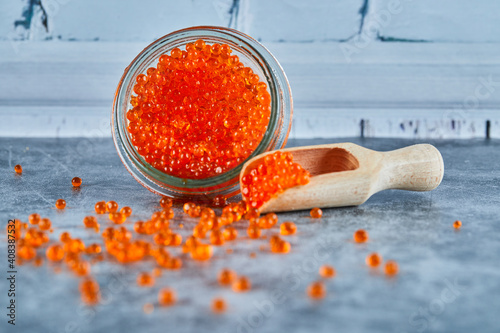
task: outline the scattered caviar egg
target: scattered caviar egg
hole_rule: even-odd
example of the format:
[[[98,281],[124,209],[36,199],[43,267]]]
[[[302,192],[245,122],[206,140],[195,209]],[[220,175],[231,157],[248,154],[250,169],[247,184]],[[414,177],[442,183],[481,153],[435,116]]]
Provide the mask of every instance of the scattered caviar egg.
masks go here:
[[[366,264],[371,267],[378,267],[382,262],[382,258],[379,254],[375,253],[370,253],[366,258]]]
[[[175,291],[173,289],[169,288],[164,288],[159,291],[158,297],[158,301],[161,306],[170,306],[175,304],[177,300]]]
[[[225,239],[222,231],[218,229],[214,230],[212,230],[210,234],[210,243],[217,246],[223,245],[225,241]]]
[[[120,224],[124,223],[126,219],[126,215],[124,213],[120,212],[116,212],[112,213],[109,213],[109,219],[116,224]]]
[[[248,204],[250,208],[259,208],[270,199],[278,195],[287,189],[295,186],[308,184],[310,177],[309,172],[293,161],[293,155],[288,152],[282,152],[278,151],[266,155],[257,161],[255,161],[253,166],[249,167],[245,170],[245,174],[241,178],[241,192],[244,199]]]
[[[213,254],[213,250],[211,246],[206,244],[198,244],[191,252],[191,257],[195,260],[203,261],[207,260],[211,258]]]
[[[86,228],[97,228],[98,226],[97,219],[93,216],[86,216],[85,218],[84,216],[83,222]]]
[[[292,235],[296,233],[296,228],[297,230],[295,223],[291,222],[285,222],[280,225],[280,231],[281,235]]]
[[[238,230],[233,227],[226,227],[223,232],[224,237],[226,241],[231,241],[236,239],[238,234]]]
[[[310,284],[307,289],[307,293],[310,298],[315,299],[320,299],[325,297],[326,295],[326,289],[322,281],[315,281]]]
[[[100,298],[99,284],[97,282],[90,278],[86,278],[81,282],[79,287],[82,299],[83,302],[90,305],[94,305],[99,302]]]
[[[94,207],[96,213],[99,214],[105,214],[107,210],[106,206],[106,202],[102,201],[98,202],[97,202]]]
[[[160,206],[163,208],[168,208],[172,206],[173,205],[173,201],[172,198],[166,197],[162,197],[159,202]]]
[[[37,225],[41,219],[40,215],[36,213],[32,213],[34,214],[29,215],[29,217],[28,219],[30,224],[35,225]]]
[[[183,209],[184,213],[189,214],[189,211],[197,206],[195,205],[197,204],[195,204],[191,202],[188,202],[183,205]]]
[[[319,275],[324,278],[332,278],[334,277],[336,273],[334,268],[332,266],[328,265],[322,265],[319,270]]]
[[[388,260],[385,265],[385,274],[391,276],[395,275],[398,273],[399,269],[397,262],[396,262],[392,260]]]
[[[236,273],[229,269],[225,268],[221,270],[218,275],[218,281],[220,285],[224,286],[228,286],[230,285],[234,282],[237,277]]]
[[[235,56],[231,56],[232,49],[226,44],[212,49],[213,45],[201,47],[203,41],[193,43],[187,43],[185,51],[175,47],[169,54],[160,55],[157,67],[150,67],[145,73],[137,76],[130,101],[132,106],[126,113],[128,134],[138,153],[157,170],[182,179],[202,179],[219,175],[239,165],[254,151],[261,141],[267,129],[271,113],[271,96],[264,82]],[[166,143],[161,145],[156,145],[157,141]]]
[[[291,246],[289,242],[285,241],[278,236],[276,237],[272,237],[270,241],[270,244],[271,252],[285,254],[290,252],[291,248]]]
[[[56,244],[49,246],[46,251],[46,258],[52,261],[60,261],[63,259],[64,255],[64,250],[62,246]]]
[[[50,229],[52,224],[49,218],[43,218],[39,221],[38,226],[41,230],[48,230]]]
[[[255,252],[251,252],[249,255],[249,257],[253,259],[257,257],[255,256],[257,256]]]
[[[16,166],[15,164],[14,170],[17,174],[21,174],[22,172],[22,166],[18,164]]]
[[[113,213],[117,212],[118,208],[118,204],[114,201],[109,201],[107,202],[106,203],[106,211],[109,213]]]
[[[364,243],[368,241],[368,234],[365,230],[361,229],[360,229],[356,231],[353,236],[355,242],[358,243]]]
[[[61,233],[60,237],[60,241],[64,243],[65,243],[71,240],[71,237],[69,232],[64,232],[62,233]]]
[[[80,187],[82,183],[82,179],[78,177],[73,177],[71,183],[72,181],[72,186],[75,187]]]
[[[36,251],[33,247],[25,245],[26,246],[20,246],[17,253],[20,259],[29,260],[33,259],[36,255]]]
[[[101,253],[102,249],[100,245],[96,243],[94,243],[89,245],[85,248],[85,252],[88,254],[96,254]]]
[[[462,225],[462,222],[460,220],[456,220],[453,224],[453,227],[456,229],[460,229]]]
[[[251,283],[249,279],[245,276],[240,276],[239,278],[238,276],[232,284],[232,290],[236,292],[246,292],[250,290],[251,288]]]
[[[140,286],[146,287],[150,287],[154,285],[154,278],[151,274],[146,272],[143,272],[139,274],[137,278],[137,284]]]
[[[220,298],[216,298],[212,301],[212,305],[211,307],[213,312],[216,313],[222,313],[226,311],[227,307],[227,305],[224,299]]]
[[[310,214],[311,217],[314,218],[321,218],[323,213],[321,209],[316,207],[316,208],[311,209]]]
[[[252,225],[247,228],[247,233],[250,238],[254,239],[259,238],[261,234],[261,230],[256,226],[252,226]]]
[[[66,201],[63,199],[57,199],[55,203],[55,207],[60,210],[64,209],[66,206]]]
[[[126,217],[128,217],[132,215],[132,209],[130,207],[126,206],[125,206],[120,209],[120,213],[121,213]]]

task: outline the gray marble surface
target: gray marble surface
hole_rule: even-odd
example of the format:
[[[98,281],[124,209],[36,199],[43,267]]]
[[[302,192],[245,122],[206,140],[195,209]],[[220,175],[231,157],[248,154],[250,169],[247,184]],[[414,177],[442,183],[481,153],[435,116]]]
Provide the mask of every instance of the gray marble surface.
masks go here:
[[[1,332],[329,332],[500,332],[500,208],[500,140],[432,141],[442,153],[445,164],[445,175],[442,183],[436,190],[426,193],[387,191],[376,195],[359,207],[325,209],[322,220],[311,220],[306,212],[279,214],[280,222],[291,220],[298,224],[298,234],[288,238],[292,245],[292,253],[281,256],[258,250],[265,240],[249,241],[244,238],[216,249],[213,261],[202,263],[185,260],[181,271],[165,271],[152,288],[140,288],[135,283],[137,272],[153,268],[152,261],[122,266],[107,262],[94,265],[91,270],[101,286],[105,302],[93,308],[84,307],[80,302],[77,279],[67,270],[55,275],[52,266],[46,264],[38,268],[28,264],[19,267],[16,282],[17,319],[15,328],[7,324],[6,244],[4,232],[0,244],[2,256],[0,287]],[[87,242],[100,241],[100,237],[82,227],[82,218],[93,213],[94,202],[102,200],[116,200],[121,206],[128,205],[135,211],[129,221],[147,218],[158,206],[158,197],[144,189],[130,176],[122,165],[110,139],[18,139],[0,138],[0,223],[3,231],[9,217],[26,221],[29,213],[36,212],[51,219],[54,225],[53,239],[65,229]],[[349,141],[377,150],[390,150],[417,143],[409,140],[393,139],[360,139],[295,140],[288,145],[303,145]],[[216,284],[216,274],[223,267],[229,267],[251,279],[254,288],[246,294],[237,294]],[[328,295],[323,301],[313,302],[305,294],[306,285],[318,278],[318,267],[325,263],[334,265],[338,275],[327,283]],[[384,258],[398,260],[401,274],[391,279],[366,267],[364,260],[367,253],[378,251]],[[146,302],[156,303],[157,291],[166,285],[177,289],[179,303],[170,309],[156,306],[153,313],[145,314],[142,309]],[[213,315],[210,310],[210,301],[217,296],[225,297],[230,308],[224,315]],[[351,242],[353,231],[365,228],[371,236],[368,244],[358,245]],[[196,220],[183,217],[177,206],[174,226],[182,222],[186,227],[180,231],[186,235]],[[70,182],[73,176],[80,176],[84,183],[79,191],[73,191]],[[68,207],[62,212],[55,211],[54,201],[64,197]],[[456,232],[451,225],[456,218],[463,221],[463,228]],[[21,177],[14,175],[13,166],[20,163],[24,170]],[[245,233],[245,223],[238,223],[241,234]],[[110,223],[103,217],[99,217],[102,227]],[[225,248],[231,248],[235,251],[228,255]],[[256,252],[256,258],[250,258],[250,252]]]

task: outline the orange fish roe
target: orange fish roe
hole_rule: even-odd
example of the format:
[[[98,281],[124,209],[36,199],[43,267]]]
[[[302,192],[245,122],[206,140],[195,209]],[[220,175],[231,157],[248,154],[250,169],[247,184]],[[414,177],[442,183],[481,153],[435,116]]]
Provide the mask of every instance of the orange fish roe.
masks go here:
[[[177,48],[172,50],[170,55],[165,54],[160,57],[156,68],[150,67],[145,74],[138,75],[133,90],[136,95],[131,97],[132,108],[127,112],[128,130],[132,142],[141,156],[155,168],[166,173],[180,178],[201,179],[221,174],[242,163],[257,147],[266,131],[270,116],[270,106],[271,98],[266,85],[249,67],[245,67],[235,55],[231,56],[232,51],[227,44],[206,45],[204,41],[200,40],[195,43],[187,43],[185,52]]]
[[[322,281],[315,281],[310,284],[307,289],[307,293],[310,298],[315,299],[320,299],[325,297],[326,295],[326,289]]]
[[[304,185],[308,183],[310,178],[309,172],[301,167],[298,163],[293,163],[293,155],[288,152],[283,153],[279,151],[269,154],[255,162],[254,165],[246,169],[246,174],[241,177],[241,181],[242,185],[241,192],[244,199],[251,208],[260,208],[265,202],[281,193],[285,190],[298,185]]]
[[[49,246],[46,251],[46,258],[52,261],[60,261],[63,259],[64,255],[64,251],[63,247],[57,244],[56,244]]]
[[[254,239],[259,238],[261,234],[261,230],[257,227],[259,226],[251,225],[247,228],[247,233],[250,238]]]
[[[238,235],[238,231],[233,227],[226,227],[223,232],[224,239],[227,241],[231,241],[236,239]]]
[[[206,244],[199,244],[190,252],[192,259],[196,260],[203,261],[207,260],[211,258],[213,254],[213,250],[211,246]]]
[[[273,235],[270,239],[270,246],[271,252],[276,253],[280,253],[285,254],[291,251],[291,247],[290,243],[282,239],[278,236],[277,235]]]
[[[462,225],[462,222],[459,220],[458,220],[453,223],[453,227],[456,229],[460,229]]]
[[[96,213],[99,214],[105,214],[107,210],[106,203],[107,202],[101,201],[99,202],[97,202],[94,207]]]
[[[60,241],[64,243],[65,243],[71,240],[71,237],[69,232],[64,232],[62,233],[61,233],[60,237]]]
[[[41,219],[40,215],[36,213],[32,213],[34,214],[29,215],[28,219],[30,224],[35,225],[37,225]]]
[[[168,208],[172,206],[173,204],[173,199],[168,197],[162,197],[159,202],[160,206],[163,208]]]
[[[99,229],[99,226],[97,220],[94,216],[85,216],[83,220],[83,224],[84,224],[86,228],[93,228],[97,230]]]
[[[280,231],[281,235],[292,235],[296,233],[296,229],[297,229],[296,225],[292,222],[285,222],[280,225]]]
[[[161,289],[158,295],[158,301],[161,306],[170,306],[175,304],[177,300],[175,291],[170,288],[165,288]]]
[[[356,231],[353,236],[355,242],[358,243],[363,243],[367,242],[369,237],[367,232],[365,230],[361,229],[360,229]]]
[[[100,245],[95,243],[89,245],[85,248],[85,252],[88,254],[97,254],[101,253],[102,249]]]
[[[211,307],[213,312],[219,314],[225,312],[227,308],[227,305],[224,299],[220,298],[217,298],[213,299]]]
[[[310,214],[311,217],[314,218],[321,218],[323,213],[321,209],[316,207],[316,208],[311,209]]]
[[[126,218],[131,216],[132,214],[132,209],[130,207],[126,206],[120,209],[120,213],[124,215]]]
[[[382,262],[382,258],[379,254],[375,253],[370,253],[366,258],[366,264],[371,267],[378,267]]]
[[[72,186],[75,187],[80,187],[82,183],[82,179],[78,177],[73,177],[71,183],[72,181]]]
[[[106,202],[106,212],[110,213],[114,213],[118,211],[118,204],[114,201],[110,201]]]
[[[48,230],[50,229],[52,224],[49,218],[43,218],[39,221],[38,226],[41,230]]]
[[[225,239],[222,231],[218,229],[214,230],[212,230],[210,236],[210,243],[217,246],[223,245],[225,241]]]
[[[126,220],[126,216],[124,213],[120,212],[116,212],[112,213],[109,213],[109,219],[116,224],[121,224],[125,222]]]
[[[324,278],[332,278],[334,277],[336,273],[334,268],[332,266],[328,265],[324,265],[320,267],[319,271],[319,275]]]
[[[29,260],[33,259],[36,255],[36,251],[32,246],[24,245],[26,246],[22,246],[18,247],[17,252],[18,257],[25,260]]]
[[[249,279],[245,276],[241,276],[237,278],[236,278],[234,282],[232,284],[232,290],[236,292],[246,292],[250,290],[251,288],[251,283]]]
[[[88,278],[83,280],[80,284],[79,288],[81,293],[82,301],[87,304],[90,305],[94,305],[98,303],[100,299],[100,297],[99,284],[91,278]]]
[[[225,268],[221,270],[218,275],[218,281],[220,285],[224,286],[228,286],[230,285],[236,280],[237,276],[235,272],[229,269]]]
[[[145,272],[141,273],[140,273],[137,278],[137,283],[139,286],[148,287],[149,287],[153,286],[155,281],[153,276],[149,273]]]
[[[19,165],[15,165],[14,167],[14,171],[18,174],[22,174],[22,166],[18,164]]]
[[[385,274],[391,276],[395,275],[398,273],[399,269],[398,265],[395,261],[391,260],[388,260],[385,265]]]
[[[65,208],[66,206],[66,201],[63,199],[58,199],[57,201],[56,199],[55,206],[56,208],[61,210]]]

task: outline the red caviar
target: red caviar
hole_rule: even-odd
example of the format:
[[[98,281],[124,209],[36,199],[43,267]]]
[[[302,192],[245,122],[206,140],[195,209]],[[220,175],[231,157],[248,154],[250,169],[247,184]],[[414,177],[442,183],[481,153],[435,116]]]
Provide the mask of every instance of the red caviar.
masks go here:
[[[299,185],[304,185],[308,183],[310,178],[309,172],[303,168],[297,163],[293,163],[293,155],[288,152],[282,152],[278,151],[273,153],[268,154],[255,163],[252,167],[247,168],[246,173],[241,177],[242,189],[241,187],[242,196],[251,208],[259,208],[270,199],[287,189]]]
[[[334,268],[332,266],[328,265],[324,265],[320,267],[319,271],[319,275],[324,278],[332,278],[334,277],[336,273]]]
[[[72,182],[72,186],[75,187],[80,187],[82,183],[82,179],[78,177],[74,177],[71,182]]]
[[[17,174],[22,174],[22,166],[18,164],[19,165],[15,165],[14,170]]]
[[[220,298],[215,298],[212,302],[212,306],[211,306],[214,313],[222,313],[226,311],[227,307],[227,305],[224,299]]]
[[[367,232],[365,230],[361,229],[360,229],[356,231],[353,236],[355,242],[358,243],[363,243],[367,242],[369,237]]]
[[[271,98],[266,85],[252,69],[243,65],[228,46],[218,44],[208,45],[201,39],[194,43],[188,43],[185,50],[173,49],[170,55],[165,54],[160,57],[156,68],[150,67],[145,74],[138,75],[133,89],[135,94],[130,100],[132,107],[127,113],[128,129],[132,143],[140,155],[155,168],[166,173],[180,178],[201,179],[221,174],[242,163],[256,148],[266,132],[270,116],[270,106]]]
[[[296,231],[297,227],[296,227],[295,223],[289,221],[282,223],[280,226],[280,233],[283,235],[292,235],[296,233]]]
[[[366,257],[366,264],[371,267],[378,267],[382,262],[382,258],[380,255],[376,253],[372,253]]]
[[[313,299],[320,299],[325,297],[326,293],[326,289],[324,285],[321,281],[315,281],[308,286],[307,291],[308,296]]]
[[[392,276],[397,274],[399,270],[398,263],[392,260],[388,260],[385,265],[385,271],[386,275]]]
[[[64,209],[66,206],[66,201],[63,199],[58,199],[57,201],[56,199],[55,206],[56,208],[62,210],[60,209]]]
[[[158,295],[158,300],[160,305],[163,306],[170,306],[176,303],[176,295],[175,291],[169,288],[163,288],[165,289],[161,289]]]
[[[310,214],[311,217],[314,218],[321,218],[323,213],[321,209],[316,207],[316,208],[311,209]]]

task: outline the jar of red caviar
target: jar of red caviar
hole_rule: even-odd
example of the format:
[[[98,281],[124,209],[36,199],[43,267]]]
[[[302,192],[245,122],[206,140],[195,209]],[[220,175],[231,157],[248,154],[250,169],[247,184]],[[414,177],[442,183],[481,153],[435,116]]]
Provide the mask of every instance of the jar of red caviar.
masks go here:
[[[155,193],[176,198],[191,197],[212,198],[220,194],[227,197],[237,194],[239,190],[239,173],[246,160],[264,152],[282,148],[286,143],[291,125],[293,105],[290,87],[283,69],[271,53],[261,44],[247,35],[235,30],[221,27],[201,26],[176,31],[158,39],[143,50],[125,70],[115,94],[111,120],[113,139],[119,155],[126,168],[139,183]],[[224,157],[231,152],[212,152],[205,146],[201,154],[205,153],[206,160],[210,160],[211,153],[220,153],[215,160],[228,168],[214,168],[210,165],[216,172],[195,172],[189,175],[189,166],[201,164],[188,159],[200,157],[191,151],[184,153],[183,147],[179,147],[179,143],[191,144],[189,135],[198,136],[204,128],[189,125],[189,113],[174,103],[174,99],[169,95],[166,99],[173,103],[161,110],[162,114],[177,112],[177,116],[182,118],[185,128],[186,138],[168,138],[169,133],[162,124],[154,124],[154,129],[150,126],[140,126],[135,123],[132,131],[131,124],[139,114],[145,115],[139,110],[144,104],[138,105],[141,89],[137,89],[137,85],[160,72],[160,64],[168,63],[186,59],[186,67],[196,62],[192,55],[202,54],[207,48],[213,52],[221,47],[229,50],[231,57],[227,56],[217,62],[207,58],[200,60],[218,64],[222,62],[225,69],[232,65],[239,66],[238,70],[251,73],[250,80],[266,91],[263,96],[268,96],[267,103],[269,111],[267,125],[262,127],[262,133],[258,133],[256,142],[250,143],[251,149],[246,148],[245,154],[224,164]],[[161,160],[163,152],[153,151],[158,155],[148,154],[148,147],[159,147],[158,141],[142,145],[135,132],[143,128],[152,131],[143,135],[155,141],[155,134],[159,131],[157,126],[161,127],[165,135],[161,137],[163,146],[176,147],[181,154],[173,152]],[[176,94],[182,101],[182,94],[192,94],[194,88],[185,86],[177,88],[173,80],[177,79],[181,86],[184,80],[179,74],[193,77],[197,72],[188,73],[183,70],[168,70],[168,75],[160,80],[170,82],[169,93]],[[213,132],[223,131],[228,145],[234,133],[227,132],[221,124],[204,117],[205,125]],[[161,118],[154,113],[147,118],[165,119],[165,126],[174,126],[170,117]],[[249,81],[245,78],[239,86],[248,88]],[[257,132],[247,131],[245,137],[250,138]],[[181,163],[195,163],[183,168]],[[218,84],[227,82],[225,77]],[[234,109],[229,105],[228,109],[234,113]],[[217,111],[210,116],[219,116]],[[171,165],[179,167],[175,171]],[[211,150],[216,150],[213,144]]]

